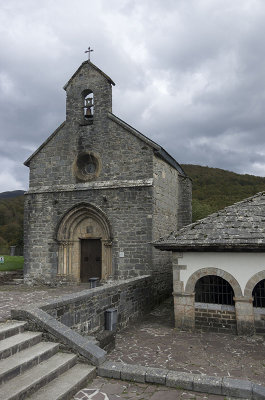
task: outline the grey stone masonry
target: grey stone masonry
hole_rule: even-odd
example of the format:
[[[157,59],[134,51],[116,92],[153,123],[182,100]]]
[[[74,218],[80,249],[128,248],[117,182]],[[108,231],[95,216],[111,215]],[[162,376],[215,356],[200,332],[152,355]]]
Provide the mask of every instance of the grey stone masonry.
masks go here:
[[[129,321],[133,321],[151,309],[155,302],[154,295],[149,282],[153,280],[148,276],[143,277],[133,278],[125,281],[116,281],[94,289],[85,290],[74,294],[66,295],[59,299],[49,301],[33,306],[11,310],[11,317],[18,320],[27,320],[31,329],[36,330],[40,329],[47,333],[49,339],[55,338],[68,348],[76,352],[87,359],[94,365],[98,365],[105,361],[106,352],[100,348],[92,335],[98,332],[105,330],[105,313],[108,308],[117,308],[118,318],[117,328],[125,327]]]
[[[209,331],[207,330],[218,332],[228,332],[237,333],[237,327],[235,310],[233,306],[228,306],[217,304],[195,303],[195,325],[197,329],[201,329],[203,331]]]
[[[123,328],[127,326],[129,321],[133,321],[151,310],[155,302],[154,296],[151,287],[151,283],[152,279],[147,275],[142,277],[133,278],[123,281],[116,281],[96,288],[83,291],[76,294],[66,295],[59,300],[49,302],[41,305],[41,309],[45,311],[57,320],[67,326],[72,328],[81,333],[93,333],[105,330],[105,311],[110,308],[117,309],[118,315],[118,321],[117,328]]]
[[[117,117],[112,112],[112,87],[115,82],[90,61],[86,61],[78,69],[64,87],[66,91],[66,119],[28,159],[25,163],[30,169],[29,189],[25,197],[25,244],[24,248],[25,264],[25,283],[35,283],[56,284],[69,281],[81,281],[81,241],[96,239],[101,241],[102,253],[97,259],[101,264],[101,277],[104,282],[107,278],[122,279],[151,274],[156,288],[158,301],[169,295],[172,289],[172,281],[169,256],[154,249],[151,243],[174,228],[179,227],[191,222],[191,183],[180,165],[163,148]],[[87,95],[93,97],[93,112],[88,119],[84,113]],[[82,206],[88,210],[78,217],[67,220],[66,219]]]

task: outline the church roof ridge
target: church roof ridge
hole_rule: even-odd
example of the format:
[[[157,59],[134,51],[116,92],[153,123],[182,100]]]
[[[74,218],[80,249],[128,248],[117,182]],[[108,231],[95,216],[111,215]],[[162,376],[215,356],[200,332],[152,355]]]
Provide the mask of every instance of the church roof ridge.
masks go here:
[[[169,164],[174,168],[182,175],[186,177],[187,176],[185,172],[178,162],[165,150],[158,144],[146,136],[118,117],[111,112],[108,113],[109,118],[120,125],[140,139],[152,147],[153,147],[156,155],[161,158]]]
[[[87,60],[88,61],[84,61],[75,72],[67,82],[64,86],[63,89],[66,90],[67,88],[67,87],[74,78],[79,72],[85,64],[92,67],[93,68],[103,75],[114,87],[115,85],[115,84],[113,80],[99,68],[94,64],[91,61]]]
[[[258,250],[265,251],[265,190],[238,202],[184,227],[177,231],[173,231],[169,235],[154,242],[154,246],[162,250],[185,251],[214,251],[212,250],[231,251]]]

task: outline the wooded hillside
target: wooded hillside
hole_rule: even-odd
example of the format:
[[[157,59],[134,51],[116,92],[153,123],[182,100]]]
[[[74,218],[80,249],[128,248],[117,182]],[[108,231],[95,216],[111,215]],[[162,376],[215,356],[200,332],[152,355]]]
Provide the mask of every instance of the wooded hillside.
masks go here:
[[[5,198],[0,198],[0,249],[7,249],[12,245],[23,246],[23,222],[24,200],[24,196],[17,196],[19,197]],[[9,249],[7,252],[7,254],[9,253]]]
[[[259,177],[251,175],[243,175],[221,169],[205,167],[197,165],[183,164],[182,166],[187,175],[193,180],[193,221],[203,218],[212,213],[227,206],[251,196],[258,192],[265,191],[265,177]]]

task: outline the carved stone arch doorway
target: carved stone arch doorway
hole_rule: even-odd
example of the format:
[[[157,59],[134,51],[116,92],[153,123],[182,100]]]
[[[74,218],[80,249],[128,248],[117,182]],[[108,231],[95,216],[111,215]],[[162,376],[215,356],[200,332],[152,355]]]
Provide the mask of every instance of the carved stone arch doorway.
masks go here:
[[[99,208],[89,204],[79,204],[68,211],[60,221],[57,232],[57,240],[59,245],[58,256],[58,275],[67,277],[76,281],[87,282],[90,277],[97,277],[103,281],[112,275],[112,239],[110,225],[106,216]]]

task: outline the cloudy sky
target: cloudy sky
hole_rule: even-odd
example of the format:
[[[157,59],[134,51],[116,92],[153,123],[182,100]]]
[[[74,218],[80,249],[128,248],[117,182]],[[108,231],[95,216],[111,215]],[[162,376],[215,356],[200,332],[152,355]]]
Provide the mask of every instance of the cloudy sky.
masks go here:
[[[226,169],[237,172],[265,176],[265,0],[47,0],[0,0],[0,191],[26,189],[28,185],[28,168],[22,164],[36,148],[46,139],[65,118],[65,92],[62,88],[73,73],[86,58],[84,52],[89,45],[94,49],[91,60],[117,83],[113,90],[113,113],[124,120],[161,145],[181,163],[191,163]]]

